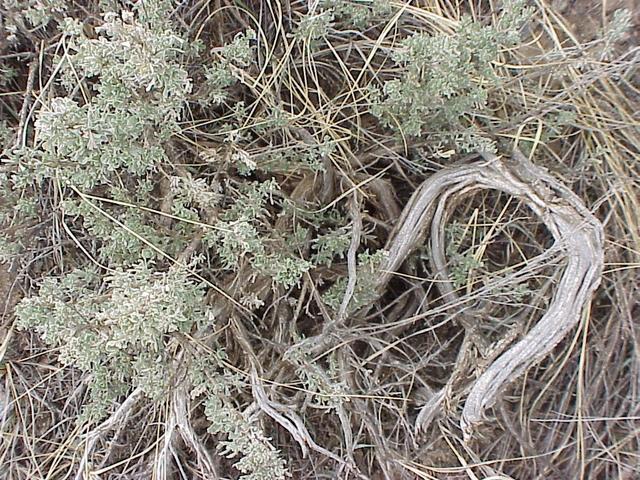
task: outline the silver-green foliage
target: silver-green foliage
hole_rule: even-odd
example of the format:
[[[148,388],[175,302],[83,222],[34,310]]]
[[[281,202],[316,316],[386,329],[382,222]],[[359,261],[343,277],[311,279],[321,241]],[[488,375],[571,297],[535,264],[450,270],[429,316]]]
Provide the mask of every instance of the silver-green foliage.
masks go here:
[[[31,32],[39,28],[46,27],[49,22],[55,17],[62,17],[70,5],[66,0],[3,0],[0,4],[2,11],[0,18],[0,38],[3,37],[10,43],[17,43],[19,38],[18,34],[27,31]]]
[[[227,356],[221,348],[207,355],[194,357],[189,367],[188,375],[192,385],[191,398],[203,396],[204,412],[207,419],[210,423],[208,430],[211,434],[222,437],[217,446],[220,454],[232,459],[239,459],[233,466],[243,474],[240,478],[244,480],[281,480],[288,476],[285,462],[257,424],[255,416],[240,411],[232,399],[243,388],[244,382],[240,374],[236,373],[225,367]]]
[[[216,51],[218,59],[209,66],[205,67],[205,78],[206,102],[217,104],[222,102],[227,98],[226,89],[235,84],[239,76],[238,72],[239,68],[248,67],[254,58],[251,42],[256,39],[256,34],[252,29],[247,31],[238,33],[230,44],[225,45]]]
[[[377,296],[375,290],[376,276],[387,254],[385,250],[379,250],[371,254],[368,250],[359,254],[357,260],[357,268],[355,289],[348,305],[347,313],[352,313],[361,308],[371,303]],[[338,311],[343,301],[347,289],[348,281],[348,277],[342,277],[323,294],[323,300],[325,304],[334,310]]]
[[[215,228],[206,234],[204,238],[205,244],[214,249],[225,268],[234,270],[239,268],[245,260],[258,272],[272,278],[275,283],[288,288],[298,283],[303,274],[311,268],[312,264],[305,260],[282,251],[286,247],[276,240],[269,237],[270,233],[261,228],[262,222],[270,215],[266,206],[274,204],[274,195],[279,194],[279,187],[273,179],[262,182],[246,182],[235,197],[233,204],[225,210]]]
[[[315,252],[312,258],[314,263],[319,265],[322,264],[329,266],[330,268],[336,257],[343,260],[351,242],[351,234],[345,226],[340,228],[330,231],[322,235],[319,235],[314,239],[312,247]]]
[[[296,373],[304,385],[305,389],[312,397],[312,404],[318,407],[330,410],[338,408],[344,403],[349,401],[348,389],[344,382],[340,379],[339,369],[334,354],[328,355],[328,368],[324,368],[321,363],[314,359],[306,352],[301,348],[293,348],[286,352],[286,359],[296,367]]]
[[[316,46],[321,40],[325,38],[328,33],[334,19],[333,12],[329,10],[318,12],[309,12],[301,17],[295,31],[295,38],[306,41],[312,46]]]
[[[323,159],[327,157],[334,152],[335,144],[326,138],[322,143],[311,145],[294,146],[283,148],[270,150],[257,156],[256,163],[258,168],[268,172],[272,171],[277,172],[294,172],[304,169],[319,172],[324,170]]]
[[[383,19],[388,20],[394,10],[390,0],[321,0],[320,5],[326,9],[330,9],[336,19],[347,21],[353,26],[359,29],[365,29],[378,20]]]
[[[202,329],[213,326],[213,314],[206,306],[204,286],[190,279],[187,270],[176,266],[165,272],[156,271],[153,265],[141,263],[129,269],[117,271],[101,279],[94,270],[78,270],[61,278],[44,278],[37,296],[23,299],[16,307],[17,328],[35,330],[47,344],[59,350],[59,359],[63,364],[75,367],[88,374],[89,394],[81,420],[96,421],[105,416],[117,398],[137,386],[152,400],[162,400],[176,383],[184,381],[173,356],[180,342],[194,327]],[[210,423],[209,432],[226,436],[219,444],[220,453],[230,458],[241,457],[235,465],[246,480],[283,479],[286,472],[285,463],[258,427],[237,410],[229,398],[231,390],[241,387],[238,377],[223,367],[226,356],[222,347],[216,344],[214,352],[195,358],[189,375],[192,386],[191,397],[205,395],[205,413]]]
[[[186,41],[174,32],[167,20],[171,2],[155,0],[138,3],[133,12],[105,14],[103,24],[96,29],[97,38],[90,38],[85,35],[78,21],[67,18],[62,26],[67,54],[59,59],[61,70],[61,82],[69,94],[51,99],[37,115],[35,145],[27,152],[18,152],[17,158],[35,179],[54,178],[81,188],[89,188],[109,182],[119,170],[139,176],[154,170],[167,160],[162,143],[179,130],[178,122],[186,97],[193,86],[180,60],[186,47]]]
[[[184,269],[175,267],[165,272],[155,272],[152,265],[140,263],[130,269],[117,271],[100,280],[95,271],[78,270],[61,278],[45,278],[42,282],[37,296],[23,299],[16,307],[17,326],[22,329],[34,329],[48,345],[59,349],[60,362],[90,373],[90,400],[86,414],[94,420],[103,416],[116,398],[134,385],[140,386],[150,398],[161,398],[169,389],[173,367],[171,360],[171,350],[178,334],[189,332],[194,325],[206,325],[212,322],[210,313],[205,306],[203,287],[191,280]]]
[[[43,101],[36,115],[34,137],[29,146],[7,152],[10,160],[17,166],[9,177],[10,185],[4,185],[8,193],[23,199],[42,189],[43,182],[55,182],[63,193],[68,186],[85,192],[96,187],[102,187],[101,196],[136,205],[153,208],[151,190],[157,182],[157,172],[171,166],[166,150],[168,141],[180,130],[179,121],[192,89],[185,59],[191,47],[169,21],[174,6],[167,0],[148,0],[135,3],[132,9],[105,13],[93,36],[87,35],[78,20],[66,17],[60,26],[65,54],[55,58],[49,100]],[[131,265],[140,259],[157,257],[159,248],[171,255],[184,246],[182,239],[194,234],[181,224],[169,233],[158,228],[155,218],[135,208],[122,209],[103,204],[91,206],[86,202],[68,199],[63,203],[64,223],[73,221],[91,236],[96,248],[93,253],[103,262],[110,265]]]
[[[475,252],[471,249],[463,249],[462,247],[468,230],[458,222],[454,221],[449,224],[445,227],[446,243],[446,252],[450,266],[450,275],[453,286],[457,289],[461,288],[467,284],[471,273],[485,267],[484,262],[476,257]]]
[[[623,39],[625,35],[632,28],[633,22],[632,14],[630,10],[625,8],[617,9],[613,14],[613,17],[609,23],[608,27],[602,34],[601,58],[606,59],[612,56],[615,51],[615,44]]]
[[[372,90],[372,113],[380,119],[383,124],[410,136],[420,136],[428,129],[436,141],[438,136],[445,140],[458,140],[459,132],[469,134],[468,129],[462,128],[461,119],[466,115],[482,109],[486,104],[488,87],[497,83],[491,63],[497,60],[500,49],[513,45],[517,42],[519,29],[526,14],[522,1],[518,0],[511,3],[501,21],[495,26],[483,26],[469,18],[463,18],[454,34],[441,34],[417,33],[403,40],[399,50],[393,53],[392,58],[400,68],[400,77],[385,82],[381,91],[377,89]],[[473,140],[467,145],[462,145],[462,150],[471,150],[476,146]]]
[[[284,479],[287,475],[286,464],[260,428],[255,425],[242,413],[218,396],[210,394],[205,401],[205,414],[210,423],[209,433],[226,435],[228,439],[220,442],[219,447],[220,453],[228,458],[241,457],[233,466],[244,474],[240,478],[244,480],[275,480]]]

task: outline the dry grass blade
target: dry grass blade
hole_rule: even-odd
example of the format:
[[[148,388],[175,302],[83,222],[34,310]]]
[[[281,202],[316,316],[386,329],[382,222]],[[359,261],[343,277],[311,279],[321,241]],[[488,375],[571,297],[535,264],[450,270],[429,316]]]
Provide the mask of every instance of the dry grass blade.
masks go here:
[[[88,1],[26,0],[0,2],[0,473],[1,479],[197,479],[263,480],[343,478],[347,480],[640,478],[640,281],[640,169],[638,8],[632,0],[543,1],[539,0],[313,0],[185,0]]]

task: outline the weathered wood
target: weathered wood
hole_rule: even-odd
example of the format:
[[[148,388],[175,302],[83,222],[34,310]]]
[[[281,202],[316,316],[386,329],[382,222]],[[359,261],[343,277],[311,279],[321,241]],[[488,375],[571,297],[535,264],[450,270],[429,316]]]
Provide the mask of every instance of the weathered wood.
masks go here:
[[[386,262],[382,265],[376,288],[381,295],[391,277],[411,253],[424,242],[429,232],[431,243],[431,264],[439,277],[438,286],[446,303],[458,300],[446,268],[443,239],[446,205],[454,196],[476,190],[489,189],[501,191],[519,198],[538,216],[555,238],[553,248],[566,258],[566,266],[548,309],[532,329],[518,342],[494,360],[472,386],[462,412],[461,426],[466,435],[473,426],[481,421],[485,410],[494,404],[502,389],[547,355],[579,321],[584,307],[590,302],[593,293],[600,282],[603,265],[603,227],[573,192],[541,168],[534,165],[517,151],[510,159],[504,159],[488,154],[483,155],[484,160],[466,165],[445,169],[433,175],[419,187],[408,202],[386,247],[389,253]],[[461,321],[468,330],[471,325]]]

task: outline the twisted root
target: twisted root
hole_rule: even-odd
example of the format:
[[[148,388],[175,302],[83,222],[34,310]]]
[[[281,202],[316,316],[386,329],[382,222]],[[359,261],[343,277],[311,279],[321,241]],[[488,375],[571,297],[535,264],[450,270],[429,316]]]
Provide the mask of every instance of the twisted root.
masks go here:
[[[412,251],[423,243],[429,231],[431,246],[430,261],[440,278],[438,285],[444,300],[449,303],[458,300],[446,267],[443,239],[446,205],[453,198],[476,190],[489,189],[501,191],[520,199],[539,217],[551,233],[555,241],[553,248],[566,257],[566,267],[547,311],[537,323],[522,339],[493,361],[472,386],[463,408],[461,426],[467,438],[473,426],[482,420],[484,411],[495,403],[501,390],[549,353],[579,321],[583,308],[587,305],[600,282],[603,265],[603,227],[576,195],[541,168],[534,165],[518,151],[509,159],[502,159],[486,153],[482,161],[442,170],[429,178],[414,193],[403,211],[398,223],[386,246],[389,254],[378,278],[376,290],[381,296],[391,278]],[[474,325],[462,319],[461,323],[468,331]]]

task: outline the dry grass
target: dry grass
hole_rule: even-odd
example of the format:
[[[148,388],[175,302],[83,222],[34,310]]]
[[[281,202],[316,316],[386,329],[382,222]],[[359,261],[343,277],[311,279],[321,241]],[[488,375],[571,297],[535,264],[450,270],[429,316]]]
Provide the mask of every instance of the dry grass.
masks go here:
[[[179,11],[184,26],[207,45],[220,45],[248,27],[258,31],[258,63],[245,73],[236,100],[252,98],[245,126],[260,122],[267,107],[280,107],[289,112],[291,122],[279,142],[293,147],[330,139],[337,144],[322,173],[292,171],[277,178],[287,196],[309,210],[323,211],[339,204],[348,214],[354,243],[342,265],[309,273],[300,288],[272,290],[267,282],[254,292],[266,305],[251,317],[213,291],[209,298],[225,315],[223,333],[231,367],[243,376],[247,388],[236,404],[261,415],[262,426],[288,462],[293,478],[448,479],[632,479],[640,477],[640,310],[638,305],[640,252],[638,48],[633,37],[603,58],[597,42],[578,41],[571,26],[544,1],[532,2],[536,13],[521,47],[505,53],[495,68],[503,82],[490,92],[490,109],[475,121],[507,151],[519,149],[575,194],[604,227],[604,269],[599,287],[567,336],[522,375],[503,385],[485,419],[467,439],[460,428],[463,407],[475,381],[494,359],[471,358],[459,350],[470,347],[459,319],[475,312],[483,338],[490,344],[522,338],[549,309],[566,262],[553,248],[552,234],[522,199],[492,190],[467,192],[442,216],[461,225],[460,246],[485,262],[483,268],[471,269],[453,297],[442,285],[425,249],[412,250],[384,273],[376,303],[354,315],[346,315],[346,302],[334,319],[321,304],[320,291],[340,273],[353,277],[358,245],[374,250],[390,245],[412,193],[452,161],[429,154],[429,135],[398,141],[380,128],[369,113],[368,87],[394,75],[390,54],[410,31],[453,32],[463,11],[487,22],[499,2],[431,0],[395,4],[396,15],[363,33],[332,30],[320,49],[290,35],[290,23],[307,10],[303,2],[219,1],[197,1]],[[215,456],[215,439],[208,435],[201,405],[176,391],[158,404],[131,395],[101,427],[83,431],[74,424],[86,393],[82,373],[58,367],[55,352],[45,349],[36,336],[13,330],[10,302],[0,327],[0,390],[0,479],[39,479],[234,478],[229,460]],[[299,346],[319,365],[333,365],[346,392],[332,411],[318,407],[286,358]],[[222,120],[206,120],[194,106],[174,147],[184,153],[175,163],[199,161],[194,152],[219,147],[220,137],[211,133]],[[59,250],[73,241],[56,225],[48,227],[49,249],[39,250],[34,241],[31,263],[13,266],[26,292],[37,260],[47,267],[60,260]],[[217,286],[235,299],[248,280],[243,269]],[[0,100],[22,122],[22,92],[8,92]],[[270,147],[274,138],[258,138],[244,149],[253,156]],[[575,115],[567,125],[554,125],[554,114],[571,110]],[[57,38],[42,38],[42,55],[57,48]],[[9,296],[6,271],[0,271],[2,296]],[[517,284],[525,287],[523,297],[516,300],[511,294]],[[35,83],[34,96],[46,96],[46,85]],[[288,219],[280,218],[269,227],[283,230]],[[206,338],[194,334],[192,341],[206,349]],[[469,165],[475,158],[453,158],[459,164]]]

